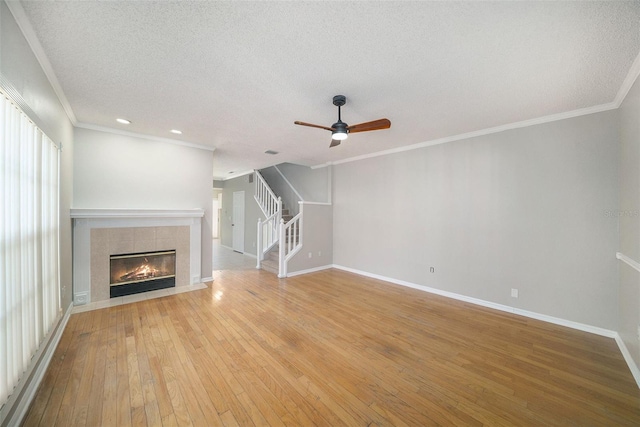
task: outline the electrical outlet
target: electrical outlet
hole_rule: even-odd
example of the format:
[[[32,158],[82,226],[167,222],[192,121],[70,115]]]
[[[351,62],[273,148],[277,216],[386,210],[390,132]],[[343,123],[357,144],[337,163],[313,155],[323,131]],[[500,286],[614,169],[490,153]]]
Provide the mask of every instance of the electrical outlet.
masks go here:
[[[434,273],[435,272],[435,268],[434,267],[430,267],[430,273]]]
[[[309,252],[308,254],[308,258],[312,258],[313,254],[312,256],[312,252]]]
[[[318,251],[318,257],[321,257],[322,256],[322,252],[320,251]]]
[[[518,289],[516,289],[512,288],[511,291],[511,297],[516,298],[518,298]]]

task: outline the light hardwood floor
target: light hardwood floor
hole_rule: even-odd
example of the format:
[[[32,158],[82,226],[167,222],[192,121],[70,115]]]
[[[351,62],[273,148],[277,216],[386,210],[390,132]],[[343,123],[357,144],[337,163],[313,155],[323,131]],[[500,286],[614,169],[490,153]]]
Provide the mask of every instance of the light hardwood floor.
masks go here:
[[[220,272],[208,289],[73,315],[23,425],[27,426],[209,425],[367,426],[371,425],[420,426],[432,425],[607,426],[640,425],[640,392],[616,345],[614,340],[504,313],[335,270],[280,280],[270,273],[248,270]]]

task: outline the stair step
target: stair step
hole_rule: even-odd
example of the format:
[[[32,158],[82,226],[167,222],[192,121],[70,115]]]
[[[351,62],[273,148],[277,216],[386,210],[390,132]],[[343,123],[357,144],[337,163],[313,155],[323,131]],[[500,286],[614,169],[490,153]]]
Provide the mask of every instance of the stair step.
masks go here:
[[[277,259],[276,261],[270,259],[266,259],[261,262],[261,269],[276,274],[278,274],[278,270],[279,268]]]
[[[277,248],[275,249],[277,250],[271,250],[267,255],[265,258],[265,260],[270,260],[275,262],[278,263],[279,258],[279,254]]]

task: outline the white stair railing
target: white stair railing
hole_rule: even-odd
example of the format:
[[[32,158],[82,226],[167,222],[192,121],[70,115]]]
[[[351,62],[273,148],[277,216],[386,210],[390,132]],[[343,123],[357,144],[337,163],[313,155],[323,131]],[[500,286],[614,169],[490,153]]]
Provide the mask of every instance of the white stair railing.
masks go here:
[[[260,269],[266,253],[278,243],[279,234],[278,227],[282,218],[282,202],[280,198],[275,195],[260,173],[256,169],[255,173],[256,177],[256,184],[254,197],[266,217],[263,222],[259,217],[257,227],[257,263],[256,268]]]
[[[303,243],[303,235],[302,231],[303,221],[303,205],[300,203],[300,212],[288,222],[286,224],[282,218],[280,222],[279,239],[279,270],[278,277],[283,278],[287,276],[287,269],[289,260],[298,252],[301,250]]]
[[[256,184],[254,197],[261,209],[265,217],[269,218],[279,210],[281,210],[281,203],[278,198],[273,192],[268,184],[257,169],[255,172],[256,178],[255,182]]]
[[[279,235],[278,230],[279,220],[282,220],[281,200],[278,198],[279,209],[272,215],[263,221],[259,217],[257,227],[257,263],[256,268],[261,268],[261,263],[268,251],[272,249],[278,242]]]

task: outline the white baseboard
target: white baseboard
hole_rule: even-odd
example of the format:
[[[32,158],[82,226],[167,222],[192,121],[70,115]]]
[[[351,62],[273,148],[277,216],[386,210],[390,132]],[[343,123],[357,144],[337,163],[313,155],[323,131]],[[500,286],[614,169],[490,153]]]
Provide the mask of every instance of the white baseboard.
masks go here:
[[[334,264],[332,267],[341,270],[415,289],[462,301],[502,311],[507,312],[542,321],[606,337],[615,339],[626,362],[639,388],[640,388],[640,370],[636,364],[619,334],[615,331],[551,316],[530,311],[516,308],[455,293],[421,285],[368,272]]]
[[[288,273],[286,277],[292,277],[296,276],[315,272],[324,270],[329,269],[335,267],[332,265],[324,265],[326,266],[315,267],[310,269],[302,270],[297,271]]]
[[[24,375],[31,375],[31,379],[24,385],[21,391],[14,390],[15,398],[20,397],[18,402],[10,400],[6,403],[9,408],[13,407],[13,412],[7,421],[7,425],[21,425],[33,399],[45,374],[64,331],[74,306],[72,302],[67,309],[57,327],[52,332],[47,344],[43,346],[44,352],[41,354],[36,354],[35,359],[40,361],[32,367],[33,371]]]
[[[203,283],[210,282],[214,280],[213,277],[206,277],[201,279],[201,283]]]
[[[616,332],[615,340],[618,345],[623,356],[638,386],[640,389],[640,371],[624,342],[619,334]]]
[[[249,256],[249,257],[257,259],[257,255],[252,254],[247,252],[238,252],[236,251],[231,247],[224,245],[220,244],[220,246],[225,248],[242,255]]]

